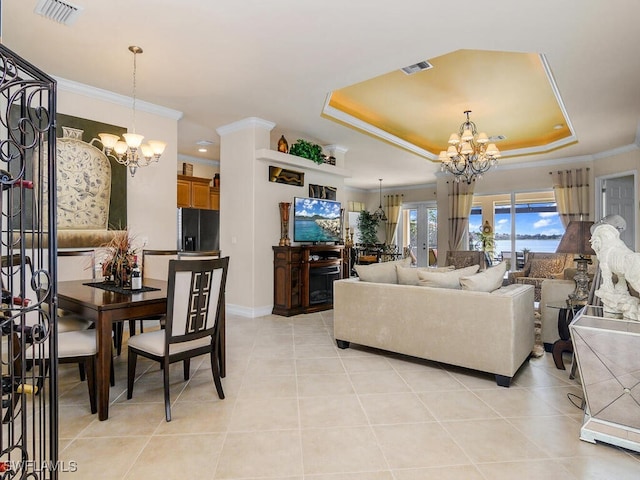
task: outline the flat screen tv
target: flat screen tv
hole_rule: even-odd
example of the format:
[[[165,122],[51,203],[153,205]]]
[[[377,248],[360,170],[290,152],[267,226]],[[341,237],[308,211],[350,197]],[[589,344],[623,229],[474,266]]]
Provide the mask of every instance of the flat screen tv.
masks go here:
[[[294,241],[302,243],[337,242],[341,241],[341,206],[340,202],[314,198],[301,198],[295,197],[294,202]]]

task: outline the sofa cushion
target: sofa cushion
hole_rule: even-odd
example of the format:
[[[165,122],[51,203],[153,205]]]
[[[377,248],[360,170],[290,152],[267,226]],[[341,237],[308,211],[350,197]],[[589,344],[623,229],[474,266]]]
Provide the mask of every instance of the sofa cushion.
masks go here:
[[[355,269],[361,281],[367,282],[397,284],[396,265],[409,266],[411,262],[411,258],[400,259],[402,260],[370,264],[371,265],[355,265]]]
[[[491,292],[501,287],[503,282],[506,271],[506,262],[504,261],[495,266],[470,276],[460,278],[460,283],[462,290],[466,290],[486,292]]]
[[[460,278],[472,275],[479,270],[479,264],[467,267],[458,269],[447,272],[434,272],[418,271],[419,283],[420,286],[424,286],[440,288],[461,289],[460,282]]]
[[[418,268],[410,267],[404,267],[396,264],[396,269],[398,284],[403,285],[409,285],[418,286],[419,282],[418,271],[433,272],[445,272],[454,270],[454,266],[444,267],[422,267]]]

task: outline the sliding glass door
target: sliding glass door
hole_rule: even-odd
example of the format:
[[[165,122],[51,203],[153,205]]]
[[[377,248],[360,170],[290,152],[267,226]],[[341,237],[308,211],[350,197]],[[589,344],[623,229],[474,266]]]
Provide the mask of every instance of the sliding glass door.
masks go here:
[[[519,269],[523,267],[526,252],[555,252],[564,232],[564,228],[559,217],[553,193],[537,192],[538,193],[512,194],[512,201],[507,204],[503,203],[496,203],[494,209],[495,233],[495,246],[496,254],[503,258],[516,259],[511,262],[512,268]]]
[[[403,247],[409,249],[414,260],[417,266],[424,267],[428,265],[436,265],[438,252],[437,245],[437,208],[434,202],[407,204],[403,205],[402,226],[402,237]]]

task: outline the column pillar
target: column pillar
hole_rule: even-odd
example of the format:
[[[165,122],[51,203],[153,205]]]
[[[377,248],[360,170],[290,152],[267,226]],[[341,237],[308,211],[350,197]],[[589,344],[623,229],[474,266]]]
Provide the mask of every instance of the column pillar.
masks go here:
[[[230,257],[226,294],[227,307],[231,312],[250,317],[263,315],[264,299],[264,269],[260,265],[264,263],[265,249],[263,243],[272,240],[261,238],[266,235],[261,230],[263,211],[260,196],[260,184],[265,182],[266,178],[258,178],[262,171],[256,164],[256,149],[270,148],[270,132],[275,127],[274,123],[255,117],[251,117],[220,127],[216,130],[221,139],[220,149],[220,247],[223,255]],[[277,204],[273,208],[273,216],[277,219]],[[265,283],[271,286],[272,280]]]

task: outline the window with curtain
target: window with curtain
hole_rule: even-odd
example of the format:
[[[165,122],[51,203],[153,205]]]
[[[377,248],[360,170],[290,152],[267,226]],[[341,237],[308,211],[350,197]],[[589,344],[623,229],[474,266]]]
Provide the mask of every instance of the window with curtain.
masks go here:
[[[473,201],[474,183],[468,184],[464,182],[459,182],[450,181],[449,186],[449,251],[465,250],[465,246],[463,241],[465,233],[468,229],[468,220]]]
[[[557,205],[557,209],[565,229],[571,220],[589,220],[589,198],[590,194],[589,177],[590,168],[578,168],[576,169],[560,170],[556,172],[549,172],[553,179],[553,189]]]

